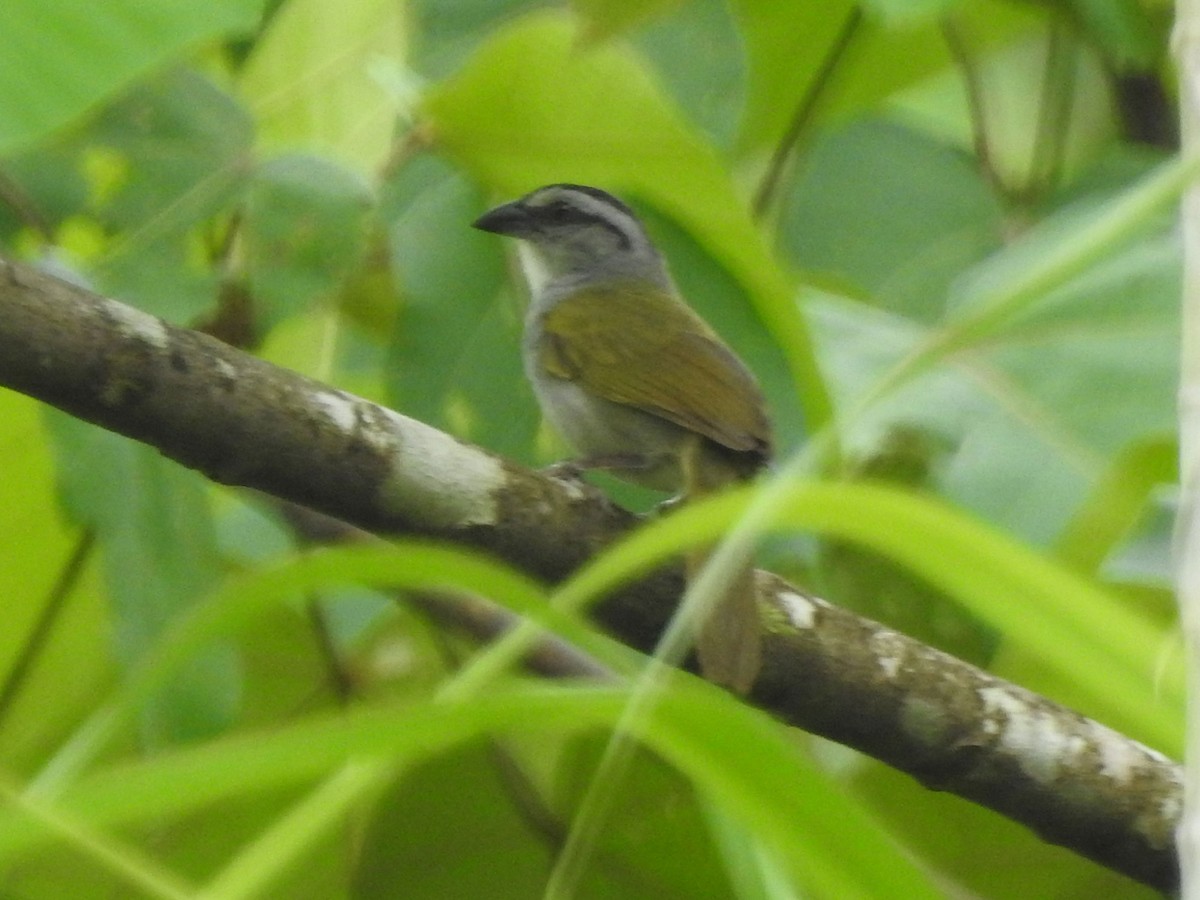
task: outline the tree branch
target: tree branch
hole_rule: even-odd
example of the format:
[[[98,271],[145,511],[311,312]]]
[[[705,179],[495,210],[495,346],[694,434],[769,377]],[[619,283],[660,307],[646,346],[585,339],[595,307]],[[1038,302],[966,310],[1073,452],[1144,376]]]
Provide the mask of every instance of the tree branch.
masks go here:
[[[222,483],[259,489],[383,535],[426,534],[485,549],[542,578],[558,581],[638,521],[590,488],[546,478],[387,409],[259,360],[197,332],[185,330],[27,267],[0,260],[0,383],[142,442]],[[845,744],[901,769],[933,789],[950,791],[1025,824],[1044,838],[1164,891],[1178,884],[1178,867],[1172,840],[1182,796],[1181,771],[1161,754],[1035,694],[761,573],[759,581],[765,629],[765,665],[751,700],[788,723]],[[606,601],[595,613],[603,625],[636,647],[650,648],[674,610],[683,583],[678,569],[663,572]]]

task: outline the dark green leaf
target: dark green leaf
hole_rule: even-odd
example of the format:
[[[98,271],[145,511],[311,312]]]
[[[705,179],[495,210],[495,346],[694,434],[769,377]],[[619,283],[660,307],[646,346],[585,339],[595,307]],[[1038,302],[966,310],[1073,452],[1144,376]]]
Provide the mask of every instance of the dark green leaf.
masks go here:
[[[925,322],[936,322],[944,314],[947,291],[960,272],[1000,247],[1003,230],[1002,208],[973,163],[959,151],[884,119],[863,119],[826,134],[806,157],[804,169],[785,202],[781,232],[781,247],[798,265],[852,286],[886,309]]]
[[[252,127],[249,116],[231,97],[194,72],[175,69],[135,90],[108,109],[80,139],[90,155],[103,148],[109,180],[99,191],[97,219],[117,236],[108,256],[98,263],[94,275],[106,291],[175,322],[188,322],[213,305],[218,277],[210,268],[197,265],[197,228],[230,206],[248,166]]]
[[[59,457],[60,492],[66,509],[77,523],[96,530],[103,553],[114,618],[114,652],[124,666],[132,666],[157,643],[167,628],[218,583],[220,568],[205,483],[199,475],[164,458],[153,449],[55,412],[47,417]],[[208,646],[168,683],[143,709],[143,736],[152,745],[210,735],[228,726],[238,707],[240,691],[240,664],[228,645],[219,643]]]
[[[250,181],[246,192],[244,224],[249,285],[258,318],[264,331],[320,301],[330,299],[352,270],[360,264],[366,249],[366,219],[372,203],[368,189],[356,175],[324,159],[307,156],[284,156],[264,164]]]
[[[392,261],[403,291],[404,303],[391,345],[387,374],[390,398],[401,410],[493,449],[532,460],[532,443],[539,419],[531,391],[523,376],[520,351],[520,317],[511,293],[501,291],[504,281],[503,248],[497,239],[469,227],[485,207],[474,188],[441,161],[429,156],[418,158],[403,169],[388,188],[383,215],[388,225]]]

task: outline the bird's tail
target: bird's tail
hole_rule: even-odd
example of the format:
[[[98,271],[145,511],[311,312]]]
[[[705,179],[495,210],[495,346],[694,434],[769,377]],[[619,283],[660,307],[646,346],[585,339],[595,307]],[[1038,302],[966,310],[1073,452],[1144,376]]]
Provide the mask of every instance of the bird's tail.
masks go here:
[[[758,607],[754,567],[750,560],[730,578],[728,587],[696,630],[695,647],[701,674],[707,679],[741,694],[747,693],[757,677],[762,665],[762,630]],[[719,453],[711,453],[704,440],[698,439],[685,449],[681,456],[686,493],[689,499],[697,498],[744,480],[747,474]],[[692,584],[712,553],[712,549],[706,547],[690,552],[685,559],[688,585]]]
[[[705,678],[740,694],[746,694],[756,679],[762,666],[762,632],[756,595],[755,574],[752,564],[748,563],[734,575],[727,589],[698,628],[695,647],[701,673]],[[693,583],[697,572],[706,564],[710,551],[706,549],[689,553],[686,562],[688,584]]]

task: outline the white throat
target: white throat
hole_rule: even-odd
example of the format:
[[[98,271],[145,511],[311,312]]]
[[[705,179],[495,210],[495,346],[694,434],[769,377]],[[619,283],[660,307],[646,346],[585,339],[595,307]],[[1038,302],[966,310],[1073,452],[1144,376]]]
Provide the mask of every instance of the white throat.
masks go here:
[[[525,241],[518,241],[517,246],[517,255],[524,276],[529,288],[531,299],[535,302],[544,294],[545,288],[550,279],[551,275],[545,261],[535,247]]]

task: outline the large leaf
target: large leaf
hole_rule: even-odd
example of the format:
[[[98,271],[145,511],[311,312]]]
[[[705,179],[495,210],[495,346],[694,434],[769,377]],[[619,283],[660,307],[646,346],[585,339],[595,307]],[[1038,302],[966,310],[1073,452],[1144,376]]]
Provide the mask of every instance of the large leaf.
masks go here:
[[[345,3],[338,0],[288,0],[274,16],[264,37],[257,42],[242,74],[240,92],[257,119],[259,147],[269,152],[298,151],[328,155],[363,175],[374,174],[390,152],[397,114],[404,108],[397,87],[397,74],[405,57],[407,34],[402,5],[388,0]]]
[[[215,583],[219,576],[219,562],[203,479],[145,446],[57,413],[49,417],[60,459],[59,480],[65,506],[76,521],[96,531],[104,557],[106,575],[113,606],[115,655],[127,667],[132,667],[155,646],[167,628]],[[228,645],[211,644],[192,657],[144,711],[144,737],[153,744],[211,734],[227,726],[236,710],[240,687],[239,666]]]
[[[82,4],[68,0],[6,0],[0,7],[0,107],[0,155],[40,139],[91,110],[132,82],[202,41],[226,34],[246,33],[255,27],[264,0],[219,0],[198,4],[183,0],[149,3],[138,0],[114,0],[99,4]]]
[[[789,258],[825,280],[847,285],[855,295],[868,295],[873,303],[920,322],[936,322],[944,313],[948,289],[961,272],[1001,246],[1004,226],[1003,209],[975,165],[956,149],[885,119],[865,118],[825,132],[806,156],[805,165],[785,201],[780,241]]]
[[[0,415],[5,423],[0,438],[0,504],[7,513],[0,517],[0,594],[7,598],[7,624],[0,634],[0,670],[6,690],[11,692],[0,712],[0,761],[16,770],[24,770],[47,751],[99,697],[114,673],[110,652],[95,636],[107,628],[106,609],[92,567],[86,567],[70,584],[56,615],[41,623],[65,567],[82,537],[81,530],[62,520],[56,501],[55,473],[40,410],[33,400],[0,390]],[[16,669],[18,659],[41,624],[47,625],[44,640],[23,673]]]
[[[1062,35],[1044,28],[990,50],[986,45],[970,44],[975,95],[966,94],[960,72],[946,69],[894,97],[892,105],[907,117],[963,151],[973,151],[980,137],[986,144],[986,167],[1012,197],[1035,201],[1061,181],[1078,177],[1112,141],[1116,126],[1104,60],[1072,34]]]
[[[851,444],[869,449],[892,423],[911,424],[941,435],[956,447],[944,471],[944,488],[952,498],[992,521],[1041,545],[1054,539],[1113,456],[1129,442],[1170,430],[1174,417],[1175,358],[1161,349],[1177,343],[1178,246],[1173,238],[1161,237],[1141,242],[1052,296],[1040,313],[941,364],[866,410],[846,435]],[[810,304],[827,371],[847,404],[870,390],[881,376],[930,340],[930,331],[920,324],[827,296]]]
[[[388,229],[389,252],[403,298],[389,352],[386,380],[390,401],[409,414],[498,451],[512,453],[532,461],[531,447],[539,419],[530,389],[523,376],[520,352],[520,314],[511,295],[498,292],[504,273],[495,239],[469,227],[481,206],[476,190],[439,160],[425,155],[404,167],[386,187],[383,213]]]
[[[670,15],[659,17],[629,36],[655,69],[655,74],[691,122],[700,128],[714,145],[726,151],[734,141],[746,96],[746,65],[744,48],[729,6],[724,0],[690,0]],[[702,59],[697,58],[696,47],[705,47]]]
[[[607,688],[539,688],[491,691],[484,697],[451,703],[425,703],[402,712],[392,709],[356,709],[332,718],[310,718],[273,730],[99,772],[62,796],[63,808],[93,824],[125,824],[176,816],[221,800],[302,783],[355,759],[371,758],[414,763],[474,737],[510,730],[580,729],[614,725],[629,698],[623,690]],[[808,760],[769,717],[733,702],[710,687],[680,680],[666,701],[637,723],[638,737],[794,867],[817,896],[914,898],[939,896],[929,879],[880,832],[858,806]],[[6,860],[46,838],[42,824],[9,808],[0,812],[0,857]],[[452,843],[453,857],[462,852],[460,841]]]
[[[367,216],[373,199],[359,177],[319,157],[286,155],[266,163],[255,174],[247,188],[243,224],[248,278],[258,320],[266,330],[288,316],[305,310],[320,300],[329,301],[364,257],[367,232]]]
[[[940,21],[929,15],[933,1],[904,5],[914,14],[887,18],[861,15],[857,4],[846,0],[816,4],[785,4],[752,0],[739,0],[733,5],[745,39],[749,69],[748,97],[741,129],[741,149],[749,154],[771,149],[788,131],[808,96],[817,99],[798,139],[808,141],[815,125],[835,123],[874,109],[888,97],[951,65]],[[966,24],[966,30],[983,47],[1005,39],[1036,23],[1038,18],[1016,4],[984,0],[954,3],[957,17]]]
[[[486,897],[519,899],[539,894],[553,856],[543,831],[546,822],[516,800],[519,796],[528,804],[540,804],[539,797],[527,797],[512,782],[517,775],[505,777],[504,750],[475,743],[453,748],[413,769],[379,798],[364,837],[362,853],[354,875],[354,894],[359,897],[385,897],[391,894],[398,878],[403,881],[405,898]],[[451,851],[456,846],[472,848],[461,856]]]
[[[94,216],[114,237],[93,262],[93,274],[103,290],[174,322],[186,323],[209,310],[214,300],[219,276],[211,269],[197,265],[197,229],[231,205],[249,168],[249,150],[253,127],[244,110],[227,94],[196,72],[179,68],[128,93],[110,107],[78,138],[81,165],[91,175]]]

